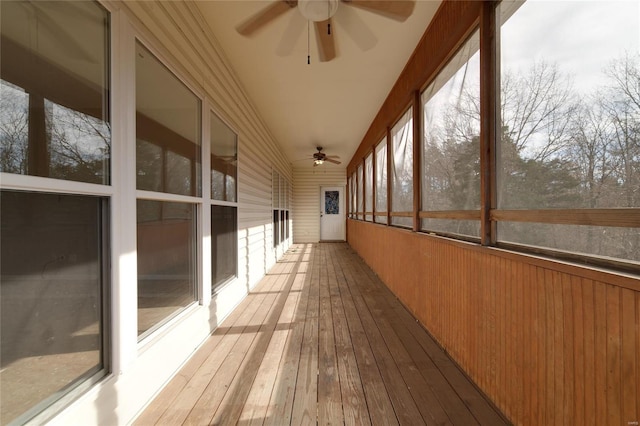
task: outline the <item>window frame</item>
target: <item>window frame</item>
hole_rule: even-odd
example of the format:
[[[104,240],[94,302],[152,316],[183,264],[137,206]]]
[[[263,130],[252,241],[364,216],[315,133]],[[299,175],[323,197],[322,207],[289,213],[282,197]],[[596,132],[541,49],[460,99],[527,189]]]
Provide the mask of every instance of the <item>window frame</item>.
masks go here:
[[[203,150],[202,157],[203,183],[202,187],[203,199],[203,212],[206,208],[207,214],[203,213],[202,254],[201,264],[208,265],[205,271],[203,268],[203,281],[201,303],[205,303],[239,278],[239,256],[238,252],[239,242],[239,186],[240,176],[239,172],[241,161],[240,155],[241,139],[240,134],[227,118],[205,98],[205,106],[203,110],[203,140],[208,142],[202,144]],[[236,180],[235,184],[236,192],[236,201],[217,200],[212,197],[211,190],[211,166],[210,162],[211,156],[211,126],[210,119],[212,114],[231,131],[236,135]],[[219,283],[213,283],[212,270],[213,264],[209,265],[204,259],[211,259],[213,229],[214,225],[211,220],[211,209],[213,205],[235,207],[236,215],[236,238],[235,275]],[[210,244],[205,246],[206,237],[209,237]]]
[[[100,314],[101,318],[102,346],[101,351],[102,367],[97,371],[77,377],[70,385],[49,396],[22,414],[12,422],[30,422],[34,424],[45,423],[96,385],[112,375],[118,359],[113,343],[118,337],[118,330],[114,322],[113,308],[115,304],[114,283],[117,279],[117,268],[110,267],[117,259],[119,246],[118,235],[119,223],[117,206],[120,202],[117,174],[121,168],[116,159],[121,153],[120,146],[121,142],[119,116],[115,109],[122,103],[118,87],[120,81],[113,71],[114,65],[120,53],[116,47],[119,35],[117,33],[122,17],[112,4],[97,0],[92,2],[107,13],[108,37],[107,35],[105,81],[108,85],[106,100],[108,103],[105,115],[109,117],[111,128],[110,177],[107,183],[92,183],[31,175],[0,172],[0,191],[17,191],[34,194],[53,194],[100,198],[101,232],[101,282],[99,291],[101,298]]]

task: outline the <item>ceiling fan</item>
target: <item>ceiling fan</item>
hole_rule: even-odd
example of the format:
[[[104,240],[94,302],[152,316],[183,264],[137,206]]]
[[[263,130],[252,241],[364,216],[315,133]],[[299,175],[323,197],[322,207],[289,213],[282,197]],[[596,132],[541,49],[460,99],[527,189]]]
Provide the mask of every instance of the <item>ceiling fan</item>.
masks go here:
[[[317,151],[313,155],[314,167],[321,165],[325,162],[329,162],[335,164],[340,164],[342,163],[336,159],[340,157],[336,155],[332,155],[328,156],[323,151],[322,153],[323,147],[320,146],[316,147]]]
[[[416,0],[277,0],[236,27],[237,32],[243,35],[248,36],[264,26],[289,10],[297,7],[303,17],[309,21],[313,21],[319,50],[319,61],[324,62],[330,61],[336,57],[335,43],[331,34],[331,22],[341,3],[347,5],[356,7],[399,21],[405,21],[413,12]]]

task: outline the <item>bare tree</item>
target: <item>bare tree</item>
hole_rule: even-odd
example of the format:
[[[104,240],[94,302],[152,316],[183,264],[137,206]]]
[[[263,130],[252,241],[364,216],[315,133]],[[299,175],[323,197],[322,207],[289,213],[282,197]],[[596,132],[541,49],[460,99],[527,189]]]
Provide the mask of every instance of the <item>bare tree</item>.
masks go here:
[[[561,74],[556,64],[550,65],[543,61],[533,63],[528,72],[520,74],[509,70],[502,73],[501,90],[501,114],[504,137],[514,144],[516,151],[519,155],[543,161],[558,154],[568,145],[568,118],[575,112],[576,106],[573,89],[568,76]]]
[[[27,173],[28,132],[28,95],[9,84],[3,81],[0,84],[0,171],[8,173],[24,174]]]
[[[605,106],[613,129],[612,136],[613,153],[617,159],[616,176],[623,189],[623,207],[640,207],[640,53],[632,56],[628,54],[613,61],[605,72],[612,84],[607,87]]]

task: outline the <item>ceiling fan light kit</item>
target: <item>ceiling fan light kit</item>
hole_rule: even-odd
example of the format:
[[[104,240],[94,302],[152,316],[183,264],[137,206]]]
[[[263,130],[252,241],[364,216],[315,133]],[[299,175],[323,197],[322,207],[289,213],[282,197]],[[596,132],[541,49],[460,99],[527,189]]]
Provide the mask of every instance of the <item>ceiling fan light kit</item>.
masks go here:
[[[323,152],[323,147],[320,146],[316,147],[317,152],[313,154],[314,163],[314,167],[324,164],[324,162],[329,162],[338,165],[342,163],[336,159],[340,157],[338,156],[334,155],[328,156]]]

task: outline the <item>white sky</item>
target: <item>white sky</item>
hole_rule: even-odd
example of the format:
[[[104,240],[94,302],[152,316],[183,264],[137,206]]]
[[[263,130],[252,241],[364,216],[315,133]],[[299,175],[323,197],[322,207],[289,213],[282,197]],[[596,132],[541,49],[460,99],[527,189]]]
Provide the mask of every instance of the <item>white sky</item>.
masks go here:
[[[530,0],[523,5],[502,25],[501,42],[502,66],[515,70],[526,71],[535,60],[545,60],[548,64],[557,63],[561,72],[575,74],[574,87],[584,92],[604,82],[603,70],[613,59],[622,57],[625,53],[636,54],[640,51],[640,0],[624,1],[594,1],[586,0],[560,1]]]

